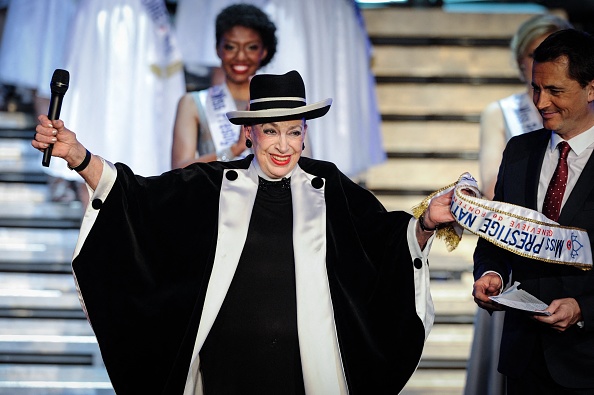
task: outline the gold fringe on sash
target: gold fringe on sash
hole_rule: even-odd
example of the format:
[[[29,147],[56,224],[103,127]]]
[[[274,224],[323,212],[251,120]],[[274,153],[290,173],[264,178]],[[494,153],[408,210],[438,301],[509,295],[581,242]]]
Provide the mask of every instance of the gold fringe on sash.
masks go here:
[[[468,173],[464,173],[459,177],[458,181],[442,188],[429,195],[420,203],[412,208],[413,217],[418,218],[426,212],[432,199],[454,190],[450,210],[455,217],[455,221],[437,228],[436,237],[444,240],[447,250],[451,253],[458,245],[465,230],[517,255],[550,263],[570,265],[585,270],[592,270],[592,253],[587,230],[563,226],[547,218],[540,212],[511,204],[482,199],[476,180]],[[541,239],[539,244],[537,241],[516,243],[515,235],[509,240],[500,240],[501,232],[497,236],[486,232],[492,221],[503,230],[508,229],[504,239],[508,237],[512,228],[522,228],[521,230],[515,229],[514,233],[521,232],[526,235],[530,232]],[[545,242],[554,245],[554,250],[547,245],[543,248]],[[470,211],[463,212],[468,207]],[[564,248],[558,247],[565,244]]]
[[[448,252],[455,250],[459,244],[462,238],[463,228],[455,222],[453,222],[447,225],[438,227],[436,234],[436,238],[444,240]],[[465,173],[459,177],[458,181],[444,187],[434,192],[428,196],[420,203],[412,208],[412,213],[414,217],[418,219],[422,215],[424,214],[428,207],[431,200],[437,196],[443,194],[457,186],[461,179],[470,177],[474,180],[469,173]],[[476,188],[466,185],[465,189],[470,192],[476,197],[481,197],[480,191]],[[460,231],[455,230],[457,225]]]

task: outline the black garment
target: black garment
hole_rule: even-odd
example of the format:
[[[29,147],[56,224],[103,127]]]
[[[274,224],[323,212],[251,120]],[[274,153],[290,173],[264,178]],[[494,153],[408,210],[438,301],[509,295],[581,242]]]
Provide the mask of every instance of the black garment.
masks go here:
[[[233,183],[222,174],[225,169],[247,169],[254,158],[251,154],[242,161],[199,163],[155,177],[136,176],[125,165],[116,164],[118,178],[103,203],[96,208],[100,212],[73,263],[73,270],[89,320],[92,324],[110,379],[118,395],[155,394],[174,395],[183,393],[216,251],[226,246],[217,246],[219,200],[222,182]],[[407,229],[411,216],[405,212],[387,212],[373,194],[354,183],[330,163],[301,157],[298,165],[307,173],[323,179],[326,214],[326,270],[344,373],[350,394],[394,394],[400,391],[414,371],[420,358],[424,341],[424,327],[416,312],[415,299],[414,268],[407,241]]]
[[[531,394],[540,395],[594,395],[594,389],[580,388],[581,389],[563,387],[552,378],[543,356],[543,350],[538,342],[536,346],[525,370],[521,376],[516,378],[506,377],[506,395],[527,395]]]
[[[200,352],[200,360],[205,394],[266,394],[277,395],[304,394],[304,388],[297,333],[297,318],[295,268],[292,235],[293,222],[291,192],[281,180],[259,188],[255,201],[245,245],[231,284],[221,308]]]

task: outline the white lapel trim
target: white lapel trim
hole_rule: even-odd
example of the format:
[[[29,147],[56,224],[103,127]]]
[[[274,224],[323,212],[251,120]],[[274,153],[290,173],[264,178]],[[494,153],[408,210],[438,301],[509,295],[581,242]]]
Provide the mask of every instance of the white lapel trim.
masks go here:
[[[297,316],[300,352],[306,394],[348,394],[337,337],[326,266],[326,224],[325,179],[321,188],[317,189],[312,186],[313,175],[306,173],[297,165],[291,177],[291,183],[293,214],[293,234],[297,295]]]
[[[232,280],[246,240],[248,228],[258,186],[258,175],[251,165],[249,169],[228,169],[224,171],[219,203],[219,219],[217,245],[212,272],[210,277],[203,308],[185,388],[184,395],[202,393],[199,366],[199,352],[219,312]],[[227,174],[231,171],[237,172],[238,176],[234,181],[227,180]]]
[[[326,267],[326,222],[325,185],[316,190],[310,183],[315,176],[304,172],[298,165],[291,175],[291,183],[293,214],[293,235],[297,296],[297,317],[300,352],[306,394],[348,394],[338,343]],[[210,279],[186,384],[184,395],[202,395],[201,376],[199,368],[199,352],[218,313],[228,290],[244,246],[258,183],[258,175],[255,160],[248,170],[238,170],[238,179],[229,183],[224,176],[219,207],[219,233],[213,271]],[[220,246],[230,247],[221,252]],[[211,283],[217,286],[210,288]]]

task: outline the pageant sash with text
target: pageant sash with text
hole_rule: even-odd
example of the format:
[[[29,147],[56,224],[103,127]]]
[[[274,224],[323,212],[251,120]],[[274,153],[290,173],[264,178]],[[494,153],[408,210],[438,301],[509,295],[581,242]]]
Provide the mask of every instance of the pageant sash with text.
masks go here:
[[[536,109],[529,96],[525,93],[521,93],[519,94],[515,94],[500,100],[499,103],[503,113],[505,121],[507,125],[506,132],[506,140],[508,140],[512,137],[542,128],[542,119],[539,113]]]
[[[205,111],[208,124],[216,152],[220,152],[228,148],[238,140],[241,127],[231,124],[227,118],[226,113],[237,109],[233,98],[226,85],[227,84],[220,84],[199,92],[199,97],[202,105]]]
[[[431,198],[444,194],[454,189],[450,210],[456,221],[454,228],[454,237],[461,238],[463,229],[487,240],[492,243],[517,255],[550,263],[570,265],[585,270],[590,270],[592,266],[592,252],[588,235],[584,229],[563,226],[547,218],[540,212],[523,207],[501,202],[488,200],[480,198],[476,181],[470,174],[464,173],[457,182],[441,189],[425,199],[423,203],[413,210],[416,217],[425,210]],[[452,229],[445,229],[442,234],[452,238]],[[457,240],[450,244],[450,249],[456,248]],[[441,228],[436,236],[440,237]]]

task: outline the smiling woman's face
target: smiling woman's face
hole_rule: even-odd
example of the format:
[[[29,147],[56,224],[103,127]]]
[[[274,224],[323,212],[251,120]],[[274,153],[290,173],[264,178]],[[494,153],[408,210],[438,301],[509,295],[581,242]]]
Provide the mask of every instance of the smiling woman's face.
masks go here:
[[[245,127],[246,138],[252,140],[253,144],[253,152],[261,168],[266,175],[273,179],[278,179],[284,177],[294,169],[301,155],[304,140],[307,128],[304,120],[292,120],[286,121],[273,122],[249,126]]]
[[[261,61],[267,56],[267,51],[263,44],[259,33],[250,28],[240,26],[236,26],[224,33],[220,43],[217,48],[217,55],[221,60],[223,69],[228,80],[238,84],[248,82],[250,77],[254,75],[259,68]]]

